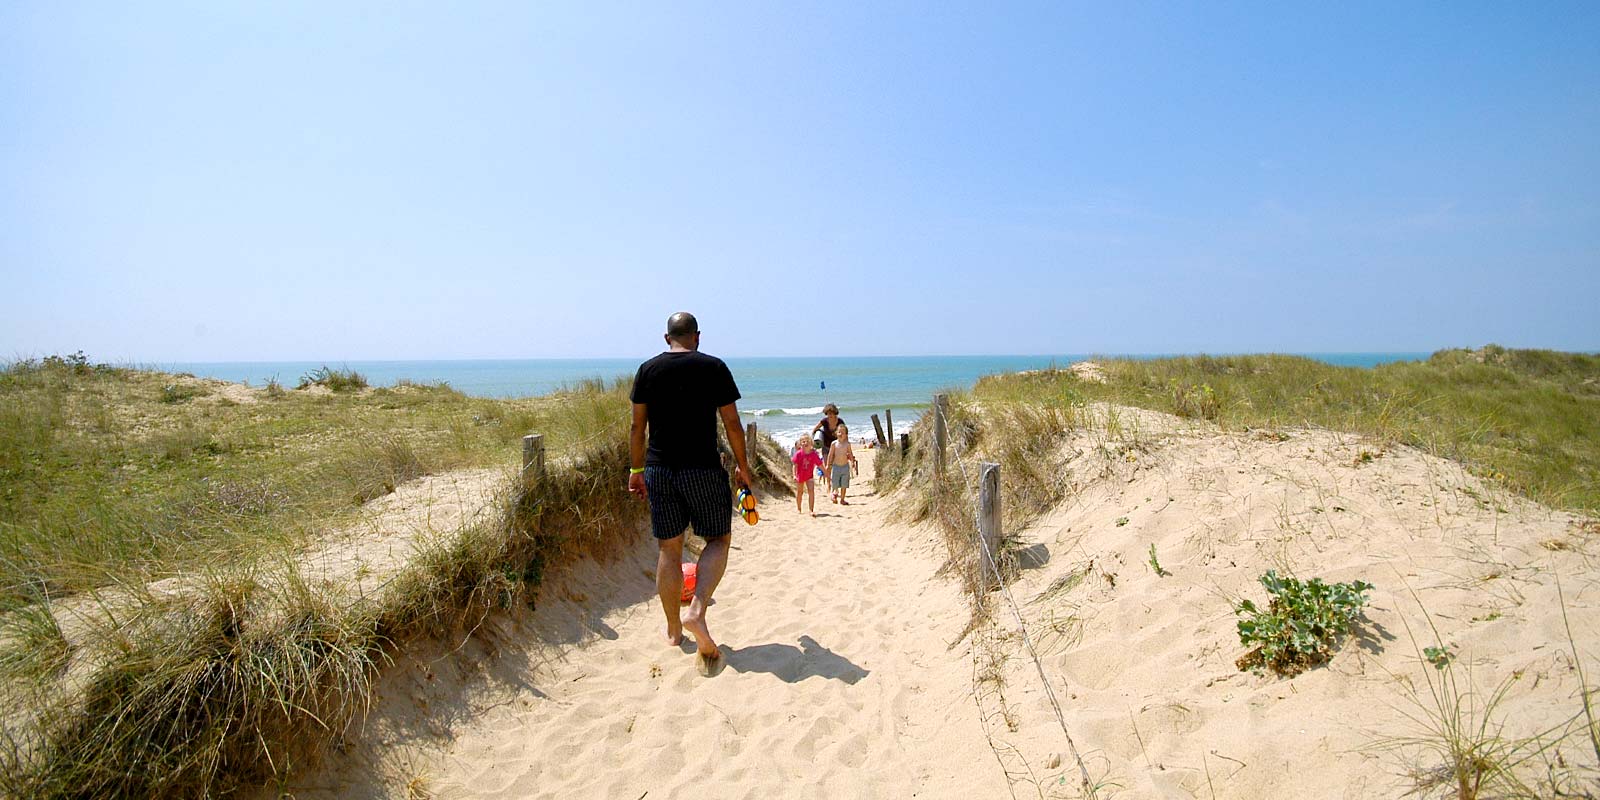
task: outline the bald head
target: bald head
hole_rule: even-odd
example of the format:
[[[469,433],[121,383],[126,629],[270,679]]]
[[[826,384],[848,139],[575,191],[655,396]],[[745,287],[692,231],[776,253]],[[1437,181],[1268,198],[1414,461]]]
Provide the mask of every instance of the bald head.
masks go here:
[[[699,332],[698,323],[695,317],[689,312],[676,312],[667,319],[666,339],[670,342],[674,342],[686,348],[693,349],[697,343],[697,337]]]

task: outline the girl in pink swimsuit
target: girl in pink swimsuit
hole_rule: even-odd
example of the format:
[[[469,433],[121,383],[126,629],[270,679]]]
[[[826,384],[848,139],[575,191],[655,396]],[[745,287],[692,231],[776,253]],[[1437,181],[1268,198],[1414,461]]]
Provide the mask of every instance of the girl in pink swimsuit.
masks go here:
[[[796,443],[797,448],[792,458],[795,470],[796,484],[796,496],[797,514],[801,509],[802,495],[809,495],[811,516],[815,517],[815,476],[822,465],[821,455],[813,448],[812,440],[808,437],[801,437]]]

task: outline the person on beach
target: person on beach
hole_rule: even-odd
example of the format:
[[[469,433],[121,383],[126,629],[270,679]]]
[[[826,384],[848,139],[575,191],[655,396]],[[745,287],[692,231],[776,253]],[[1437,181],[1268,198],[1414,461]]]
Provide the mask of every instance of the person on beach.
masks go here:
[[[841,424],[838,428],[838,437],[833,444],[826,459],[831,480],[831,499],[838,504],[847,505],[846,495],[853,467],[858,467],[858,462],[853,453],[853,448],[848,438],[848,428]]]
[[[815,438],[820,432],[821,441],[818,449],[825,456],[829,452],[833,442],[838,436],[837,430],[845,423],[839,418],[839,411],[835,404],[829,403],[824,406],[825,417],[813,427],[812,434]]]
[[[733,479],[753,493],[743,430],[735,403],[741,396],[728,367],[720,359],[699,352],[700,332],[694,315],[680,311],[668,318],[665,339],[669,349],[641,364],[633,381],[628,491],[649,503],[652,532],[658,543],[657,586],[667,624],[667,644],[679,646],[685,629],[695,638],[700,671],[707,675],[720,654],[706,624],[706,610],[728,563],[733,507],[729,481],[718,451],[716,420],[720,416],[737,461]],[[697,580],[693,598],[680,619],[683,535],[690,525],[706,543],[697,563]]]
[[[823,464],[822,459],[817,450],[813,448],[812,438],[801,436],[796,443],[796,449],[792,459],[794,464],[796,483],[796,497],[797,513],[802,510],[802,496],[806,496],[810,505],[811,516],[815,517],[815,478]]]

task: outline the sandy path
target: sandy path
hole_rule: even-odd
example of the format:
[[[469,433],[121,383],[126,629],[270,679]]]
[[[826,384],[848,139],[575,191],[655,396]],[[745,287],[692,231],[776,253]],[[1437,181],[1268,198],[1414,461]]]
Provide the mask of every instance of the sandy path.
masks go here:
[[[816,519],[796,514],[792,498],[766,497],[759,526],[750,529],[737,522],[731,563],[708,618],[724,653],[725,667],[708,679],[696,674],[692,646],[668,647],[662,637],[663,619],[656,600],[620,607],[595,626],[605,634],[564,652],[558,662],[538,670],[537,692],[465,719],[428,771],[428,788],[443,797],[752,797],[944,797],[1005,795],[1004,780],[984,740],[970,692],[971,667],[964,646],[949,650],[967,615],[953,582],[934,576],[939,560],[925,534],[881,522],[887,501],[875,495],[868,480],[857,479],[857,496],[850,506],[832,505],[823,494]],[[643,582],[636,564],[625,565]]]

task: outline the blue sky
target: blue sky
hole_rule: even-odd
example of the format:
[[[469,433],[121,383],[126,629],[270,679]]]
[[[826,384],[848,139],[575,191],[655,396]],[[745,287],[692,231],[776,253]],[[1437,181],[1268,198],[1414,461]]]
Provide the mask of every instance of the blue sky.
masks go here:
[[[1600,350],[1600,4],[988,4],[963,10],[931,4],[657,4],[57,3],[0,4],[0,358],[82,350],[97,358],[148,361],[616,356],[650,349],[672,310],[696,311],[710,352],[733,355],[1427,350],[1480,343]]]

